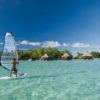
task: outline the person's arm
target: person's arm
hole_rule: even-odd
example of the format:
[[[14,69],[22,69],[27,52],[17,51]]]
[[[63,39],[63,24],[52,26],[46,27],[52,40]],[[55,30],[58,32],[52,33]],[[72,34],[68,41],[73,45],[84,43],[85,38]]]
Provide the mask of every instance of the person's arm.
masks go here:
[[[19,64],[18,60],[16,63],[17,64]]]

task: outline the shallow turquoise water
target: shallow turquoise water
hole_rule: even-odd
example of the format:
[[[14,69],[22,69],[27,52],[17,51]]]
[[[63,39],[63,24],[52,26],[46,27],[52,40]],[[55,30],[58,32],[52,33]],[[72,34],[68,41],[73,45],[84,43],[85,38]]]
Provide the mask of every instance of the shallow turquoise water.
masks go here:
[[[80,60],[64,61],[58,60],[60,61],[34,61],[30,62],[26,61],[20,61],[20,63],[18,67],[20,73],[23,72],[29,73],[27,77],[23,79],[5,80],[0,80],[0,100],[100,100],[100,60],[98,59],[94,59],[96,60],[89,60],[91,61],[85,60]],[[3,69],[1,67],[0,72],[0,77],[2,76],[9,75],[9,73]]]

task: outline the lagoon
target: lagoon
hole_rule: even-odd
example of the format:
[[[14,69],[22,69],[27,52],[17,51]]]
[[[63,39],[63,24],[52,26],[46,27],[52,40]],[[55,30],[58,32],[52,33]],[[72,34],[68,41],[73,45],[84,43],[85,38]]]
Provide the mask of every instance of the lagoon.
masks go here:
[[[18,64],[18,69],[20,73],[25,72],[28,74],[26,78],[9,80],[0,80],[0,100],[100,100],[100,59],[95,59],[93,60],[75,60],[65,61],[61,60],[53,61],[39,61],[41,60],[33,61],[20,61],[19,66]],[[0,77],[7,75],[9,75],[9,74],[5,69],[1,68],[0,71]]]

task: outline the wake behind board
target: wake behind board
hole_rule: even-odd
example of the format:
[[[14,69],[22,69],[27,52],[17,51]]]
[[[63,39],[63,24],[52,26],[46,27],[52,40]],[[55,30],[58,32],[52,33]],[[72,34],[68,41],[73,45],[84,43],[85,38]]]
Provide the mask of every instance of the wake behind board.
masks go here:
[[[16,76],[11,76],[13,77],[8,76],[0,77],[0,80],[12,79],[16,79],[25,78],[27,75],[27,73],[23,73],[19,74],[16,78]]]

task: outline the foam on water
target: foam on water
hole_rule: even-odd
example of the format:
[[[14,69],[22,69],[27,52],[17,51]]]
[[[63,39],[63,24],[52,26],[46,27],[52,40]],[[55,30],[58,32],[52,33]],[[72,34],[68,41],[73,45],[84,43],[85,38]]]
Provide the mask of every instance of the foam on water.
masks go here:
[[[6,80],[0,80],[0,99],[3,100],[99,100],[100,98],[100,60],[96,59],[98,60],[90,60],[92,61],[85,60],[81,60],[63,61],[34,61],[30,62],[26,61],[20,61],[20,63],[18,67],[20,73],[24,72],[28,73],[28,76],[24,79]],[[9,74],[8,72],[1,68],[1,71],[0,76],[3,76]]]

